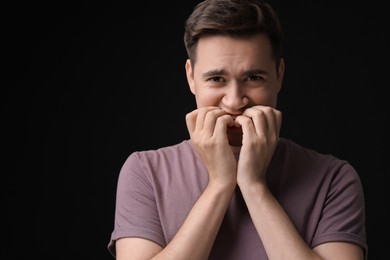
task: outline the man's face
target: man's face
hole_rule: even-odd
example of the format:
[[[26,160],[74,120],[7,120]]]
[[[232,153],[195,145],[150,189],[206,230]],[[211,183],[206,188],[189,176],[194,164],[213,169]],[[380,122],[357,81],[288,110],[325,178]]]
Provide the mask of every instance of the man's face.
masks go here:
[[[186,62],[186,70],[188,82],[192,93],[195,95],[197,107],[217,106],[233,116],[242,114],[245,109],[257,105],[262,105],[276,107],[277,95],[281,87],[284,69],[284,65],[283,60],[280,64],[278,73],[275,66],[275,62],[272,56],[272,48],[269,40],[267,36],[263,34],[258,34],[257,36],[249,38],[234,38],[227,36],[213,36],[203,37],[198,41],[196,62],[193,68],[189,60]],[[230,135],[236,135],[233,131]],[[236,137],[241,139],[241,136]]]

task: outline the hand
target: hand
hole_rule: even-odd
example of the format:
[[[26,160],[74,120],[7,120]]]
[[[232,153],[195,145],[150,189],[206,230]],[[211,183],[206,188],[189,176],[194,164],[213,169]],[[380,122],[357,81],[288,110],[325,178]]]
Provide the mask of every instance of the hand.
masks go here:
[[[240,187],[256,182],[260,182],[266,185],[266,173],[278,142],[282,119],[282,113],[274,108],[266,106],[254,106],[244,111],[243,115],[237,117],[235,121],[236,126],[238,125],[242,127],[243,135],[242,145],[238,162],[237,177],[237,182]]]
[[[234,156],[229,144],[226,132],[228,126],[233,126],[234,124],[232,117],[223,110],[217,107],[205,107],[193,111],[187,114],[186,117],[187,128],[190,135],[191,141],[204,163],[209,173],[209,182],[219,182],[224,184],[229,183],[236,183],[236,176],[237,164]]]

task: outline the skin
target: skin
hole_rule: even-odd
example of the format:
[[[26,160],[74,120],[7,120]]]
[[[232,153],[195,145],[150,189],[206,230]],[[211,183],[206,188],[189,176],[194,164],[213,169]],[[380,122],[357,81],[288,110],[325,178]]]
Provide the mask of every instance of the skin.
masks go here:
[[[322,259],[363,260],[362,248],[353,244],[340,242],[325,243],[312,249],[302,239],[289,218],[267,187],[265,175],[279,139],[279,134],[282,121],[282,113],[276,109],[277,96],[281,88],[284,71],[284,61],[276,68],[268,38],[263,33],[254,37],[241,39],[224,36],[211,36],[200,38],[197,49],[197,59],[194,67],[187,61],[185,67],[189,86],[196,99],[197,109],[187,114],[186,121],[192,144],[202,159],[209,173],[209,182],[203,193],[193,207],[182,226],[172,241],[164,248],[154,242],[139,238],[123,238],[116,241],[117,259],[207,259],[233,193],[238,186],[241,191],[257,231],[263,243],[269,259],[309,260]]]

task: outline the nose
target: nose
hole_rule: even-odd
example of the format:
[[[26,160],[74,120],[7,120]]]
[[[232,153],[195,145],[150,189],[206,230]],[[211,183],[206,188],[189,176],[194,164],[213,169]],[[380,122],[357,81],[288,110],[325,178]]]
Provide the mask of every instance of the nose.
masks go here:
[[[244,107],[248,104],[248,97],[246,96],[246,92],[244,87],[239,84],[238,82],[234,81],[235,82],[230,82],[228,86],[226,87],[226,91],[222,101],[224,105],[234,111],[234,110],[238,110]]]

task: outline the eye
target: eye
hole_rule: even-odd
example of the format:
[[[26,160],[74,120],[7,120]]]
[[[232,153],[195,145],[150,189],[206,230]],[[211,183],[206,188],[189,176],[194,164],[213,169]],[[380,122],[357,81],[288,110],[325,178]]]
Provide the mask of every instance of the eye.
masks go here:
[[[208,81],[217,82],[222,82],[225,80],[221,77],[217,76],[213,77],[210,78],[206,80]]]
[[[259,75],[251,75],[247,77],[247,80],[252,81],[257,81],[264,80],[264,77],[263,77]]]

